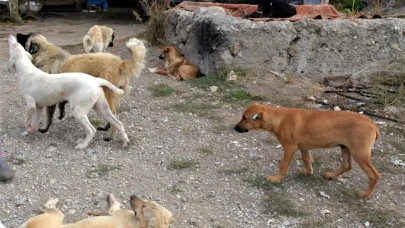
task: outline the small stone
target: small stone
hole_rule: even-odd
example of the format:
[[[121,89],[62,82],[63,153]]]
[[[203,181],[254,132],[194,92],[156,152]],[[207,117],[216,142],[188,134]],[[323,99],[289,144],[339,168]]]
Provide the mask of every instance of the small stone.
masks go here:
[[[305,200],[302,198],[298,199],[302,202]]]
[[[343,178],[339,177],[338,176],[337,181],[338,181],[342,183],[346,183],[348,181]]]
[[[329,210],[328,210],[320,210],[320,213],[324,216],[331,213],[330,212]]]
[[[330,199],[330,196],[325,193],[326,192],[321,191],[319,192],[321,196],[326,198],[329,199]]]
[[[68,214],[71,215],[76,213],[76,210],[72,209],[68,211]]]
[[[290,226],[292,224],[288,221],[284,221],[283,224],[285,226]]]
[[[317,99],[313,96],[307,96],[307,98],[306,99],[310,101],[314,101]]]
[[[56,180],[54,179],[50,179],[50,185],[54,185],[56,182]]]
[[[334,109],[334,111],[341,111],[341,108],[338,106],[336,106],[332,109]]]
[[[329,103],[329,101],[325,99],[326,100],[321,101],[324,103],[322,104],[328,105]]]
[[[162,122],[166,122],[165,123],[169,121],[168,118],[166,118],[162,120],[164,121]]]
[[[371,226],[370,225],[370,224],[367,220],[365,223],[366,228],[367,227]]]
[[[57,150],[58,149],[54,146],[50,146],[49,148],[48,146],[47,152],[50,152],[51,153]]]
[[[272,163],[270,163],[269,166],[269,168],[273,168],[275,165]]]
[[[237,76],[234,71],[230,71],[227,75],[226,80],[229,81],[236,81],[237,80]]]
[[[210,89],[211,92],[214,93],[218,91],[218,87],[216,86],[211,86]]]

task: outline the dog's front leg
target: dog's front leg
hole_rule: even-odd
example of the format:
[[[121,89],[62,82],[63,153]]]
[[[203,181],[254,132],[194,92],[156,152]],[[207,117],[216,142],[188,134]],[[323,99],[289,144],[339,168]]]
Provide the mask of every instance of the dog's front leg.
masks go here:
[[[22,133],[23,136],[33,133],[33,129],[31,125],[33,116],[35,112],[36,108],[36,104],[35,100],[31,97],[27,96],[26,95],[24,99],[26,102],[27,106],[26,110],[26,114],[25,123],[26,131]]]
[[[295,146],[284,146],[284,152],[282,160],[280,164],[279,171],[275,176],[269,176],[266,178],[268,181],[275,182],[280,182],[281,180],[288,172],[289,167],[294,154],[297,150],[298,148]]]
[[[157,67],[155,68],[148,68],[148,70],[152,73],[167,75],[169,75],[169,72],[167,70]]]
[[[311,175],[313,174],[312,159],[310,152],[307,150],[300,150],[302,158],[304,162],[306,168],[300,172],[303,174],[307,174]]]
[[[33,131],[37,131],[39,127],[39,121],[43,108],[44,107],[36,107],[35,117],[33,118],[32,119],[31,125],[33,129]]]

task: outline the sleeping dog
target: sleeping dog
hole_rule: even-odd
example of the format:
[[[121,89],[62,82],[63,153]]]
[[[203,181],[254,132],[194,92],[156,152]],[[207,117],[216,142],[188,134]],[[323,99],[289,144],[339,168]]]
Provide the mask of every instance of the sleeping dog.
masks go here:
[[[261,0],[259,3],[258,7],[258,11],[262,11],[262,14],[256,12],[251,15],[247,17],[254,18],[286,18],[294,16],[297,12],[295,7],[287,3],[280,0]]]
[[[9,72],[15,72],[18,78],[20,94],[27,105],[25,124],[26,130],[23,135],[31,134],[38,130],[41,113],[44,107],[48,107],[64,101],[69,101],[74,118],[85,128],[87,135],[84,141],[75,147],[77,149],[85,149],[94,136],[96,131],[90,122],[87,116],[88,112],[92,109],[118,130],[123,138],[124,144],[124,148],[128,146],[129,140],[124,130],[122,123],[115,118],[110,109],[104,94],[102,87],[106,87],[118,94],[123,95],[124,91],[118,88],[108,81],[100,78],[96,78],[90,75],[82,73],[76,73],[50,74],[44,72],[34,66],[31,61],[32,57],[30,53],[26,52],[24,48],[19,44],[14,36],[10,35],[8,39],[10,47],[10,58],[8,64],[8,68]]]

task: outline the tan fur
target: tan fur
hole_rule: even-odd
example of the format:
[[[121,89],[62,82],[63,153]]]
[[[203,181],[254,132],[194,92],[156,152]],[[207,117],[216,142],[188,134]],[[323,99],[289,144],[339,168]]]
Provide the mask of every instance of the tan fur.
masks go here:
[[[93,27],[89,29],[88,34],[83,37],[83,43],[86,54],[92,51],[96,53],[99,52],[105,52],[107,48],[112,40],[112,36],[114,32],[115,31],[111,28],[104,26],[94,25]]]
[[[42,70],[48,73],[80,72],[105,79],[118,87],[123,89],[126,95],[129,93],[129,86],[131,78],[139,76],[143,68],[145,63],[144,59],[146,54],[146,50],[144,46],[140,50],[138,46],[130,46],[129,49],[132,55],[132,58],[127,60],[121,60],[121,58],[115,55],[107,53],[95,53],[72,55],[48,42],[44,36],[36,34],[28,39],[26,50],[28,50],[31,43],[39,44],[39,48],[37,53],[32,54],[33,58],[32,63]],[[113,114],[116,115],[120,100],[124,97],[116,94],[107,88],[104,88],[105,95],[108,103]],[[111,139],[115,137],[117,131],[114,127],[110,132],[108,137]],[[127,48],[132,40],[137,40],[134,38],[127,42]]]
[[[293,155],[299,149],[306,167],[301,173],[308,174],[313,174],[312,163],[312,158],[309,149],[328,148],[340,146],[343,158],[341,167],[334,171],[324,173],[324,177],[328,179],[334,179],[338,176],[348,171],[352,168],[351,161],[351,156],[357,162],[360,167],[367,175],[369,180],[369,184],[366,191],[360,191],[358,195],[370,198],[375,187],[380,178],[380,175],[371,163],[371,151],[374,141],[379,138],[380,132],[377,126],[367,117],[358,113],[343,111],[314,111],[292,108],[277,108],[254,104],[244,111],[242,120],[235,126],[235,130],[241,133],[251,130],[266,130],[275,135],[285,151],[280,165],[279,172],[274,176],[268,176],[267,180],[273,182],[279,182],[287,174]]]
[[[50,208],[46,203],[43,207],[45,213],[31,218],[18,228],[42,228],[46,227],[53,228],[168,228],[170,224],[174,222],[174,219],[172,213],[162,206],[153,201],[142,200],[135,196],[131,196],[130,205],[131,203],[132,210],[120,209],[120,203],[116,200],[112,194],[108,194],[107,201],[109,204],[108,216],[90,217],[71,224],[62,224],[64,216],[62,212],[55,208]],[[137,212],[135,216],[134,210]]]
[[[178,52],[174,46],[168,46],[163,49],[162,54],[158,57],[165,59],[166,63],[166,69],[158,68],[149,68],[149,72],[166,75],[176,80],[190,80],[198,78],[200,74],[198,66],[190,63],[182,56]]]

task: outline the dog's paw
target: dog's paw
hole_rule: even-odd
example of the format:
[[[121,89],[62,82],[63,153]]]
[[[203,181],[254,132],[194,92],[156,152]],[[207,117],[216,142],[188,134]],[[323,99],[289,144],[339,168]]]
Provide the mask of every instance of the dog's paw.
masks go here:
[[[336,175],[332,172],[325,172],[324,174],[323,172],[323,177],[328,180],[331,180],[336,178]]]
[[[300,171],[302,172],[300,173],[307,175],[312,175],[313,174],[313,170],[304,169]]]
[[[269,176],[265,178],[267,179],[265,180],[275,183],[279,183],[281,180],[282,179],[276,176]]]
[[[41,133],[45,133],[49,130],[47,129],[39,129],[37,130]]]
[[[107,142],[109,142],[113,140],[111,137],[104,137],[103,140]]]
[[[123,148],[127,148],[129,145],[130,141],[128,140],[126,141],[124,141],[123,146]]]
[[[78,150],[87,148],[87,144],[83,143],[80,143],[74,148]]]
[[[148,68],[149,72],[154,73],[155,73],[156,69],[157,68]]]
[[[30,134],[26,131],[24,131],[25,132],[21,133],[22,136],[26,136]]]
[[[360,197],[371,198],[372,193],[367,191],[360,191],[358,194]]]

